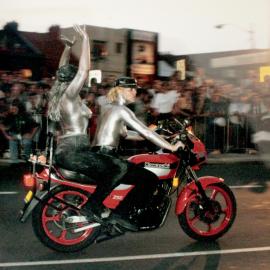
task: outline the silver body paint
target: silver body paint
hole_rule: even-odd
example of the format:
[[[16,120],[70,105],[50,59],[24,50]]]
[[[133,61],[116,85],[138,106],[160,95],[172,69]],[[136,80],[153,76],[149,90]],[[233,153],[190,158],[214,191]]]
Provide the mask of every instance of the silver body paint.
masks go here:
[[[117,101],[109,104],[105,105],[103,113],[100,117],[97,129],[93,143],[93,146],[108,146],[117,148],[119,144],[120,136],[126,137],[128,140],[128,133],[127,126],[134,130],[138,132],[138,137],[142,136],[161,148],[167,149],[172,151],[172,145],[155,132],[151,130],[140,121],[130,109],[125,106],[126,102],[123,95],[119,94]],[[134,139],[134,132],[132,136]]]
[[[74,26],[74,30],[81,36],[82,40],[82,50],[80,58],[78,71],[76,75],[67,88],[60,100],[60,113],[61,117],[60,121],[61,133],[62,136],[70,136],[83,134],[87,134],[87,129],[89,121],[89,118],[91,118],[92,114],[91,110],[83,103],[79,95],[82,88],[88,77],[90,66],[91,61],[90,56],[90,50],[89,37],[87,33],[85,28],[81,28],[78,26]],[[76,40],[70,41],[65,38],[64,41],[66,45],[64,50],[61,56],[59,67],[63,66],[69,62],[71,48],[74,44]]]
[[[68,88],[61,98],[60,103],[61,119],[60,123],[62,136],[69,136],[83,134],[87,134],[87,129],[89,121],[89,118],[91,118],[92,114],[91,110],[83,103],[78,92],[76,97],[69,94],[69,88]]]

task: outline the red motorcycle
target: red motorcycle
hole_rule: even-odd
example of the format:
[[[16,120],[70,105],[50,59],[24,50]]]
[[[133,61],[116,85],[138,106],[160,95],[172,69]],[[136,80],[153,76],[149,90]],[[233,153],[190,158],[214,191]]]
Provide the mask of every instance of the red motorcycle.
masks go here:
[[[138,225],[140,231],[152,230],[161,227],[164,223],[168,215],[172,200],[172,195],[176,195],[175,213],[181,227],[187,235],[196,240],[215,240],[225,234],[231,227],[236,216],[236,201],[232,192],[222,178],[211,176],[197,177],[195,172],[206,159],[206,153],[204,145],[191,131],[188,127],[188,121],[180,122],[176,120],[162,122],[156,130],[172,142],[182,141],[186,147],[174,153],[160,151],[132,156],[128,160],[153,172],[158,176],[158,193],[153,200],[152,205],[141,210],[131,205],[129,215],[130,220]],[[45,165],[33,160],[32,173],[24,175],[24,184],[29,190],[25,198],[25,204],[20,217],[21,222],[25,222],[28,216],[32,213],[32,224],[34,232],[40,241],[48,247],[61,252],[71,252],[78,251],[95,242],[107,240],[125,233],[125,229],[116,223],[106,223],[106,216],[101,223],[87,217],[83,207],[95,189],[95,183],[87,176],[52,165],[53,139],[51,140],[49,164]],[[115,209],[133,187],[132,185],[119,184],[103,202],[108,209]],[[87,185],[82,183],[86,177],[90,181]]]

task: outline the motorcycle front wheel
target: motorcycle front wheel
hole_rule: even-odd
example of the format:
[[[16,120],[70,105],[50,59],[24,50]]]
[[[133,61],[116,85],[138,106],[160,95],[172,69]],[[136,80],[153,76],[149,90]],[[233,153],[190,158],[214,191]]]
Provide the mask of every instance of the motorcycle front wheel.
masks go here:
[[[36,235],[41,242],[48,247],[54,250],[62,252],[73,252],[81,250],[92,244],[100,232],[100,227],[91,228],[78,232],[74,232],[74,229],[82,227],[86,225],[86,221],[74,223],[67,222],[67,217],[82,217],[80,211],[73,207],[81,208],[87,202],[87,193],[81,190],[63,186],[59,186],[47,194],[47,196],[37,205],[32,214],[32,223],[33,229]]]
[[[178,217],[179,223],[182,228],[187,235],[196,240],[203,241],[212,241],[217,239],[224,235],[231,227],[235,219],[236,215],[236,201],[234,195],[228,186],[223,183],[216,183],[208,186],[205,190],[207,196],[210,200],[208,205],[204,203],[202,198],[200,194],[194,192],[188,199],[188,201],[184,210]]]

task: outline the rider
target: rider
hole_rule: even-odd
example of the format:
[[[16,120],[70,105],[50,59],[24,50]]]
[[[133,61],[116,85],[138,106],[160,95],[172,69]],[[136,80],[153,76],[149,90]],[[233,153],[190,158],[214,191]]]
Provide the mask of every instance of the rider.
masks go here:
[[[92,150],[98,153],[104,154],[113,158],[118,164],[122,164],[122,172],[125,174],[120,183],[130,184],[134,184],[135,188],[129,193],[129,198],[132,199],[134,204],[139,207],[144,207],[150,204],[157,186],[157,176],[153,173],[137,165],[132,164],[120,158],[116,154],[119,142],[121,136],[127,139],[133,139],[138,140],[147,139],[159,147],[172,151],[177,151],[179,147],[183,147],[181,141],[174,145],[171,144],[155,132],[151,130],[136,118],[135,114],[125,105],[135,101],[136,95],[137,84],[135,79],[128,77],[121,77],[115,81],[115,85],[109,92],[107,96],[109,103],[104,106],[98,122],[98,126],[96,132],[92,145],[93,145]],[[99,200],[104,198],[113,190],[117,183],[115,182],[109,182],[106,187],[100,186],[101,190],[96,190],[94,196],[99,195]],[[127,212],[129,201],[127,198],[118,206],[117,210],[121,209],[120,212],[123,218]],[[112,176],[113,174],[107,169],[106,171]],[[127,129],[127,126],[134,130],[132,131]]]

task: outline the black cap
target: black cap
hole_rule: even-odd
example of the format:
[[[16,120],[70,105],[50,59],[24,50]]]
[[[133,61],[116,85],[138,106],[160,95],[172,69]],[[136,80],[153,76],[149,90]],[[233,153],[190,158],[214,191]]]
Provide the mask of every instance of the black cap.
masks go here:
[[[128,77],[122,77],[118,78],[114,83],[114,86],[118,86],[126,88],[137,88],[137,82],[134,78]]]

